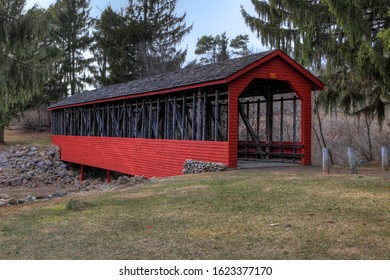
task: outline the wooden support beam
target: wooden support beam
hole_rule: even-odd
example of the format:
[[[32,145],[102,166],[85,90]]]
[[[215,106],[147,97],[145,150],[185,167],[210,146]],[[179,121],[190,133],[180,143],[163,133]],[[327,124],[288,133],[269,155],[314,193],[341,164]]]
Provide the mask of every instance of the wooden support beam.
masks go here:
[[[147,127],[145,126],[147,126],[146,115],[146,106],[145,99],[143,99],[142,102],[142,112],[141,129],[141,138],[146,138]]]
[[[283,145],[284,139],[284,101],[282,96],[280,106],[280,141],[282,145],[281,149],[280,151],[282,155],[284,151]]]
[[[192,119],[191,123],[192,129],[192,133],[191,140],[196,140],[196,117],[197,113],[196,98],[196,93],[193,93],[192,110]]]
[[[172,117],[172,139],[176,139],[176,135],[177,117],[177,96],[174,96],[173,104]]]
[[[110,170],[107,170],[107,175],[106,182],[108,185],[111,181],[111,177]]]
[[[133,132],[134,138],[138,138],[138,131],[139,115],[139,109],[138,100],[135,105],[134,120]]]
[[[271,144],[273,140],[273,95],[269,89],[267,91],[266,97],[267,101],[266,106],[266,142],[267,144]],[[271,159],[271,148],[269,145],[266,149],[267,159]]]
[[[293,145],[294,143],[293,154],[295,155],[297,152],[295,145],[296,145],[297,139],[297,98],[298,97],[294,96],[293,103]],[[294,161],[296,161],[296,159],[294,156],[293,160]]]
[[[208,131],[207,124],[207,119],[208,103],[207,92],[204,92],[203,94],[203,98],[202,103],[203,101],[202,116],[202,141],[204,141],[208,140],[207,137],[207,129]]]
[[[257,135],[258,139],[260,139],[260,112],[261,114],[260,110],[261,106],[260,108],[260,99],[257,99],[256,103],[257,105],[257,117],[256,115],[257,123],[256,121]]]
[[[266,115],[267,119],[266,126],[266,140],[267,144],[268,144],[272,143],[273,139],[273,94],[269,91],[268,90],[267,97],[267,106]]]
[[[84,180],[84,166],[82,165],[80,165],[80,179],[79,177],[80,182],[83,182]]]
[[[148,119],[148,125],[146,138],[152,138],[152,134],[153,124],[152,125],[153,117],[153,104],[152,100],[150,100],[149,105],[148,112],[149,110],[148,114],[149,112]]]
[[[168,139],[168,134],[167,136],[168,130],[168,110],[169,112],[168,105],[168,97],[165,97],[164,108],[164,132],[163,139]]]
[[[186,113],[186,95],[184,94],[182,98],[182,112],[181,114],[182,118],[181,127],[182,128],[181,133],[181,140],[187,140],[188,137],[186,137],[184,132],[186,131],[185,123]]]
[[[215,139],[219,139],[214,141],[224,141],[224,138],[226,137],[224,137],[220,127],[219,121],[217,124],[218,129],[217,127],[217,138]],[[215,112],[214,112],[211,110],[210,109],[210,114],[212,118],[214,121],[214,122],[216,121],[214,113],[215,115]]]
[[[161,111],[160,106],[160,98],[158,98],[157,101],[156,117],[156,121],[155,126],[156,124],[155,131],[155,135],[156,139],[160,139],[160,109]]]
[[[259,140],[256,136],[255,132],[252,127],[248,118],[245,114],[245,113],[241,105],[239,103],[238,110],[239,108],[239,113],[243,120],[246,127],[249,132],[249,133],[256,145],[257,149],[257,151],[261,159],[263,159],[265,154],[265,153],[261,147],[260,144]]]
[[[197,130],[196,133],[196,140],[201,140],[202,134],[202,100],[201,89],[198,90],[197,99],[197,106],[196,123]]]
[[[106,137],[109,137],[110,135],[110,117],[109,110],[110,112],[109,105],[108,103],[106,107],[105,106],[106,114]]]
[[[218,141],[219,140],[218,135],[219,137],[218,131],[219,133],[219,126],[220,114],[219,97],[219,91],[216,91],[215,93],[215,97],[214,104],[215,102],[214,109],[214,141]],[[212,111],[211,112],[212,114]]]
[[[249,110],[250,112],[249,108],[250,110],[249,105],[249,100],[247,100],[246,105],[246,115],[249,119]],[[249,132],[247,128],[246,133],[246,143],[250,142],[249,141]]]

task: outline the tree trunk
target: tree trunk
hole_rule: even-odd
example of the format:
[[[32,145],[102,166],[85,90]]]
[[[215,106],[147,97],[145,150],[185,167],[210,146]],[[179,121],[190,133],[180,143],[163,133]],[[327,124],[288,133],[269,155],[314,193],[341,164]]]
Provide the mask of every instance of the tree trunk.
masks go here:
[[[4,134],[5,128],[0,126],[0,145],[5,145],[4,136]]]

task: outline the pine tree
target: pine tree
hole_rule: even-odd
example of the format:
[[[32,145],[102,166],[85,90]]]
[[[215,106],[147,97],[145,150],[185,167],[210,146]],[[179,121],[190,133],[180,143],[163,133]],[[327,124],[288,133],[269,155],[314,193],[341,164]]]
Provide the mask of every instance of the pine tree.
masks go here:
[[[105,86],[129,81],[137,78],[136,71],[136,60],[135,55],[136,51],[136,47],[138,43],[139,24],[127,16],[123,10],[117,13],[111,7],[107,7],[102,13],[95,26],[93,51],[97,66],[95,70],[95,86]]]
[[[249,37],[248,35],[239,35],[231,40],[226,36],[226,31],[220,35],[213,36],[211,35],[205,35],[198,39],[196,46],[195,53],[196,55],[201,56],[199,60],[200,64],[207,64],[225,61],[229,59],[232,55],[235,56],[242,56],[250,54],[248,47]]]
[[[185,60],[187,51],[186,50],[176,49],[178,45],[188,33],[192,30],[192,26],[187,26],[185,22],[186,15],[185,13],[181,16],[176,16],[175,11],[177,0],[140,0],[134,1],[130,0],[127,11],[128,17],[139,24],[141,28],[138,33],[138,41],[136,53],[136,59],[138,67],[137,73],[139,77],[144,77],[172,71],[180,69]]]
[[[25,12],[26,0],[2,0],[0,3],[0,144],[4,144],[4,130],[11,118],[31,105],[42,97],[43,91],[49,73],[46,63],[46,53],[42,46],[42,42],[47,34],[48,26],[45,12],[35,7]]]
[[[291,55],[302,64],[321,74],[327,85],[327,89],[321,97],[322,103],[330,110],[337,107],[341,107],[348,113],[375,115],[381,122],[384,118],[384,108],[389,98],[390,78],[390,59],[384,49],[385,43],[381,36],[386,37],[386,31],[389,27],[390,19],[388,12],[388,0],[381,0],[377,1],[367,0],[274,0],[266,1],[252,0],[258,15],[254,16],[248,14],[242,7],[241,11],[247,25],[256,33],[264,45],[274,48],[280,48]]]
[[[235,56],[245,56],[250,54],[251,53],[248,47],[249,40],[249,36],[246,34],[244,35],[239,35],[232,39],[230,43],[230,47],[234,50],[232,50],[232,54]]]
[[[55,45],[59,53],[59,60],[57,65],[59,69],[60,82],[66,87],[71,95],[80,92],[84,89],[86,84],[91,82],[86,71],[89,70],[92,62],[92,58],[86,58],[85,53],[90,47],[92,43],[92,38],[90,34],[90,29],[92,26],[92,19],[90,16],[90,0],[58,0],[54,5],[50,6],[49,10],[52,16],[52,34]]]
[[[186,54],[186,50],[178,50],[177,46],[190,31],[192,26],[187,27],[185,23],[185,14],[179,17],[174,13],[177,0],[138,0],[134,1],[130,0],[127,8],[118,12],[113,11],[111,7],[107,7],[97,21],[94,34],[95,42],[93,49],[96,58],[97,66],[95,70],[95,83],[98,87],[132,80],[144,77],[172,71],[179,69],[185,60]]]

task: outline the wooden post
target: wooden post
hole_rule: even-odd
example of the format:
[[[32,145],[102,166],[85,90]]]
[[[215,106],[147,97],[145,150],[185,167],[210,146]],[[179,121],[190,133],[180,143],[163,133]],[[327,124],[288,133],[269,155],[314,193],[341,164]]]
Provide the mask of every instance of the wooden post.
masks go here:
[[[173,106],[172,115],[172,139],[176,139],[176,126],[177,126],[176,122],[177,118],[176,120],[177,110],[177,96],[174,96]]]
[[[329,152],[328,148],[323,148],[322,151],[322,158],[323,170],[323,174],[329,174],[330,172],[330,161]]]
[[[134,132],[134,138],[138,138],[138,129],[139,113],[139,109],[138,100],[135,105],[135,109],[134,126],[133,128]]]
[[[108,185],[111,181],[111,179],[110,170],[107,170],[107,178],[106,181]]]
[[[351,169],[351,174],[357,174],[358,172],[356,163],[356,159],[354,149],[351,147],[349,147],[348,150],[348,154],[349,162]]]
[[[192,132],[192,136],[191,140],[196,140],[196,110],[197,112],[196,105],[196,95],[197,94],[193,93],[193,99],[192,104],[193,102],[191,121]]]
[[[218,141],[219,137],[218,139],[219,122],[219,91],[216,91],[215,94],[215,99],[214,116],[214,141]]]
[[[245,138],[246,142],[246,151],[248,152],[249,136],[249,132],[250,131],[246,130],[246,140]],[[246,105],[246,115],[249,119],[249,110],[250,112],[249,104],[249,100],[247,100]]]
[[[266,117],[266,145],[267,143],[266,150],[266,158],[269,159],[272,157],[270,155],[271,151],[271,147],[273,139],[273,95],[269,89],[267,90]]]
[[[155,129],[156,133],[155,137],[156,139],[160,139],[160,125],[159,127],[160,121],[160,98],[158,98],[157,101],[156,118],[156,124],[155,122],[156,127]]]
[[[207,92],[204,92],[203,94],[203,98],[202,103],[203,101],[202,116],[202,139],[203,141],[208,140],[207,137],[207,114],[208,108]]]
[[[260,99],[258,99],[257,102],[257,124],[256,122],[257,126],[257,138],[260,139]]]
[[[283,155],[284,149],[284,98],[282,97],[281,96],[280,103],[281,101],[280,106],[280,142],[281,146],[280,151],[281,155]]]
[[[196,140],[201,140],[202,138],[202,98],[201,91],[199,88],[197,98],[197,107],[196,124],[197,129],[196,134]]]
[[[82,165],[80,165],[80,182],[83,182],[84,180],[84,166]]]
[[[295,163],[296,158],[295,156],[297,152],[296,146],[297,138],[297,96],[294,96],[293,103],[293,156],[294,154],[293,160]]]
[[[181,134],[181,140],[187,140],[185,136],[185,132],[184,134],[186,128],[185,127],[185,122],[186,106],[186,96],[187,95],[183,94],[182,107],[182,114],[181,125],[182,129]]]
[[[389,170],[388,153],[388,147],[386,146],[382,146],[381,151],[382,167],[382,171],[386,171]]]
[[[146,138],[147,138],[151,139],[152,137],[153,115],[153,102],[154,101],[150,100],[149,105],[149,110],[148,114],[149,112],[148,119],[148,132],[146,136]]]
[[[169,117],[168,119],[169,109],[169,104],[168,97],[165,98],[164,111],[164,135],[163,139],[169,139],[168,134],[168,125]]]
[[[262,159],[264,159],[264,156],[265,154],[262,148],[261,147],[259,140],[256,136],[255,132],[251,126],[250,122],[248,118],[245,114],[243,107],[242,109],[240,102],[238,105],[239,113],[249,133],[252,138],[252,139],[256,145],[257,149],[258,156]]]

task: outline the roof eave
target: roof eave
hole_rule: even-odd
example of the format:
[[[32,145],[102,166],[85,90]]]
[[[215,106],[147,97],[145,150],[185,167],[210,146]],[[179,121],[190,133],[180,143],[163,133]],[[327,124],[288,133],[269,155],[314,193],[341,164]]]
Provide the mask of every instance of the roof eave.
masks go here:
[[[217,80],[205,82],[189,85],[173,88],[154,91],[136,94],[126,95],[119,97],[101,99],[93,101],[70,104],[61,106],[49,107],[48,110],[50,111],[68,108],[83,106],[96,104],[108,102],[118,101],[137,98],[141,97],[145,97],[155,95],[162,95],[175,92],[184,91],[201,88],[205,87],[212,86],[227,84],[227,79],[221,79]]]

